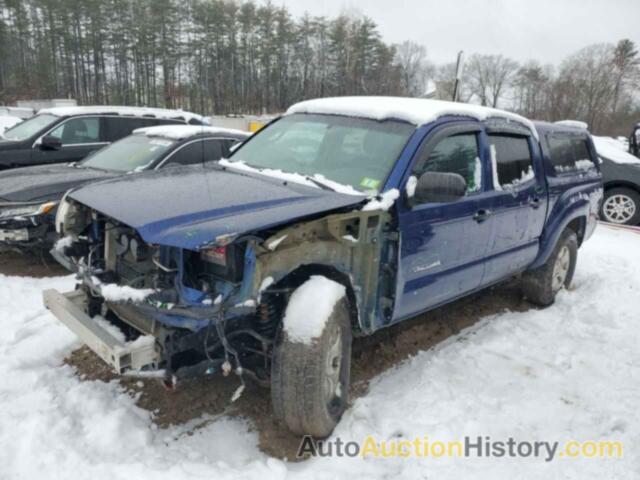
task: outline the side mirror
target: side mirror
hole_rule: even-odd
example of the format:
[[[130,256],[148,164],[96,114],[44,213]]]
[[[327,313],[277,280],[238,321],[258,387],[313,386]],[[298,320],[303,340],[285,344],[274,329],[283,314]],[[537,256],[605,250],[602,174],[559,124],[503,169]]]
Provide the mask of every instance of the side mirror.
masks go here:
[[[413,203],[428,203],[453,202],[465,196],[467,188],[467,184],[465,180],[461,175],[454,173],[432,172],[426,172],[418,179],[414,195]]]
[[[61,140],[57,137],[49,135],[45,135],[41,140],[39,145],[40,149],[45,150],[58,150],[62,148],[62,144]]]

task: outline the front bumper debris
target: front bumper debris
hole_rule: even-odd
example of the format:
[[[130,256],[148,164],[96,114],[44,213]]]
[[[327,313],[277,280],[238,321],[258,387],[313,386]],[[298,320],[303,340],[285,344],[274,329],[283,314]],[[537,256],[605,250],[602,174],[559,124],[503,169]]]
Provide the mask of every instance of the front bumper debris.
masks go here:
[[[55,316],[59,320],[78,336],[88,347],[114,369],[118,374],[122,374],[129,370],[137,371],[150,368],[155,369],[159,365],[160,356],[155,345],[148,342],[124,342],[114,336],[85,313],[83,307],[87,299],[86,294],[80,290],[69,292],[63,294],[51,288],[43,292],[44,304]]]

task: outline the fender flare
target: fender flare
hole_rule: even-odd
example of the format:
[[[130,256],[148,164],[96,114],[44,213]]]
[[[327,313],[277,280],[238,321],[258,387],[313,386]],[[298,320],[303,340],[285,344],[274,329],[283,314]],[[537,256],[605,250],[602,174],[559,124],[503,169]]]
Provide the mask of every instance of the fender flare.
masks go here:
[[[586,225],[590,212],[590,205],[588,200],[583,198],[578,198],[566,208],[561,216],[557,217],[554,221],[547,225],[543,231],[540,241],[540,249],[538,255],[534,261],[528,268],[533,269],[543,266],[550,257],[562,233],[573,220],[580,219],[584,219]]]

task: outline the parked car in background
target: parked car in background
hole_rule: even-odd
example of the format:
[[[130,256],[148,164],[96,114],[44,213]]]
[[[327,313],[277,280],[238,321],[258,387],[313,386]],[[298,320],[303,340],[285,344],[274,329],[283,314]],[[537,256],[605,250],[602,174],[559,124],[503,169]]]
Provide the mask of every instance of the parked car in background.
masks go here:
[[[0,247],[27,248],[50,248],[55,238],[54,220],[58,203],[67,190],[89,183],[146,170],[155,170],[184,165],[191,165],[218,160],[229,153],[231,147],[247,138],[249,133],[236,130],[224,129],[207,126],[179,125],[166,125],[139,129],[133,134],[95,152],[81,162],[39,166],[14,169],[0,172]],[[170,195],[169,189],[165,194]]]
[[[603,174],[604,190],[604,199],[600,216],[604,220],[608,222],[627,225],[640,225],[640,159],[625,151],[623,144],[613,138],[593,136],[593,138],[598,154],[602,160],[601,169]]]
[[[633,155],[640,158],[640,122],[635,127],[631,134],[629,138],[629,152]]]
[[[86,107],[63,107],[40,110],[36,116],[30,118],[7,130],[0,135],[0,170],[34,165],[72,162],[80,160],[93,151],[97,150],[110,143],[128,135],[135,129],[150,126],[170,124],[204,124],[201,116],[187,112],[176,110],[155,109],[132,107],[118,107],[88,106]]]
[[[227,159],[204,171],[154,172],[87,185],[69,193],[61,203],[56,222],[72,260],[82,265],[78,289],[65,294],[50,289],[44,292],[45,305],[117,372],[161,368],[168,388],[185,378],[231,372],[270,385],[274,413],[295,433],[324,437],[330,434],[348,404],[352,335],[365,335],[520,274],[524,293],[531,301],[544,306],[553,303],[557,292],[570,284],[576,265],[578,248],[594,231],[603,190],[597,157],[588,131],[551,124],[535,124],[508,112],[457,103],[408,98],[348,97],[301,102],[246,141]],[[120,339],[97,316],[125,328]]]

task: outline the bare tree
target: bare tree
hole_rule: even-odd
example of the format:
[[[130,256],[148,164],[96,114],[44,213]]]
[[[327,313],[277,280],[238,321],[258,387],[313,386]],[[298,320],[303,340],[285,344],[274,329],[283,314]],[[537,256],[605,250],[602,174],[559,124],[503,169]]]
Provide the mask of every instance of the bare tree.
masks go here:
[[[618,42],[614,51],[613,63],[615,79],[615,85],[613,97],[612,114],[615,115],[617,111],[620,98],[625,88],[630,82],[637,81],[640,68],[640,59],[634,43],[628,39],[623,39]]]
[[[406,41],[396,46],[396,62],[399,66],[401,78],[401,89],[411,96],[420,96],[425,93],[431,72],[431,67],[427,60],[427,51],[425,47],[414,42]]]
[[[478,99],[482,105],[496,107],[510,85],[512,78],[518,67],[518,63],[501,55],[486,55],[474,54],[470,59],[466,69],[468,76],[469,87],[472,92]]]

